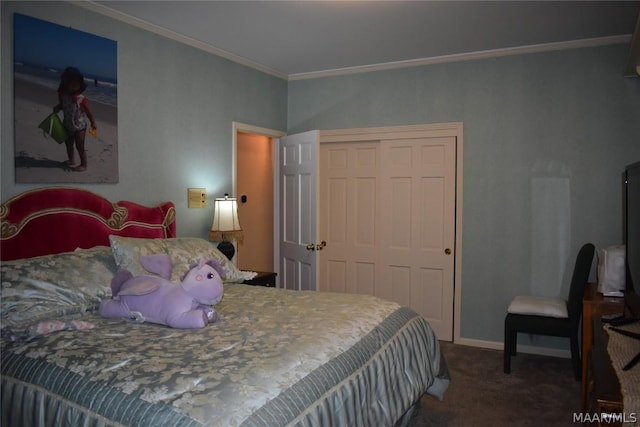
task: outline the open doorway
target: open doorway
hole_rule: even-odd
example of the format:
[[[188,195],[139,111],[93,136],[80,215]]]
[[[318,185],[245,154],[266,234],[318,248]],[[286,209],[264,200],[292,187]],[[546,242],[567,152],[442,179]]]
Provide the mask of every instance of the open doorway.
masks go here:
[[[273,271],[274,223],[274,193],[273,176],[274,172],[273,155],[273,139],[267,136],[238,132],[237,137],[237,184],[238,212],[244,236],[244,241],[238,243],[238,267],[243,270],[260,271]]]
[[[277,208],[275,198],[277,190],[274,180],[277,165],[275,161],[277,138],[283,135],[283,132],[271,130],[234,122],[234,195],[238,201],[238,215],[243,230],[244,238],[242,242],[238,242],[237,247],[236,264],[241,270],[258,271],[276,271],[274,263],[277,229]]]

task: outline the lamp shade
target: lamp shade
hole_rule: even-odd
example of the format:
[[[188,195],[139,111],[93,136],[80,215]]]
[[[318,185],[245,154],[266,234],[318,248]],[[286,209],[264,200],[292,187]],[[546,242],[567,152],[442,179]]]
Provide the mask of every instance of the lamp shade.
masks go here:
[[[224,197],[226,198],[216,198],[214,202],[214,212],[213,221],[209,235],[209,240],[219,241],[223,241],[232,239],[241,240],[243,236],[237,213],[237,200],[233,198]]]

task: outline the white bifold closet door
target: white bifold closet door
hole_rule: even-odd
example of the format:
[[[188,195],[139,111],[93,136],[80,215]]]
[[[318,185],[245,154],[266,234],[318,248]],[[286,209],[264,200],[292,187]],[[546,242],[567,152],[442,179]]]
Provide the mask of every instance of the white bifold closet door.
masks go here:
[[[320,189],[319,212],[320,236],[328,243],[323,251],[319,252],[319,290],[369,294],[395,301],[412,308],[430,322],[439,339],[451,341],[453,336],[456,174],[456,136],[435,136],[325,143],[320,144],[319,185]]]

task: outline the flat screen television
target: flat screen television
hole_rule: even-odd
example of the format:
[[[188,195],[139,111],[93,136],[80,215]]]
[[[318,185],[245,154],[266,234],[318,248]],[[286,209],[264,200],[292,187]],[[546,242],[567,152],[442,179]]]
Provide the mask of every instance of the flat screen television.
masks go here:
[[[640,209],[640,161],[626,167],[625,171],[624,212],[624,241],[626,248],[626,253],[625,257],[626,265],[626,275],[625,304],[634,317],[640,317]]]

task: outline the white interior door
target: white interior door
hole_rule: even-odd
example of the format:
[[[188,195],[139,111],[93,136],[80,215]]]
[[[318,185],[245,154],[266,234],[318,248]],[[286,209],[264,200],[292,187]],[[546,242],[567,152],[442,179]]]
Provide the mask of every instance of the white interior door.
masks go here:
[[[317,199],[318,195],[317,186],[317,156],[319,148],[319,131],[310,131],[304,133],[287,136],[280,139],[279,157],[280,190],[279,194],[280,202],[280,282],[282,288],[297,290],[317,290],[317,243],[318,239],[317,220]]]

